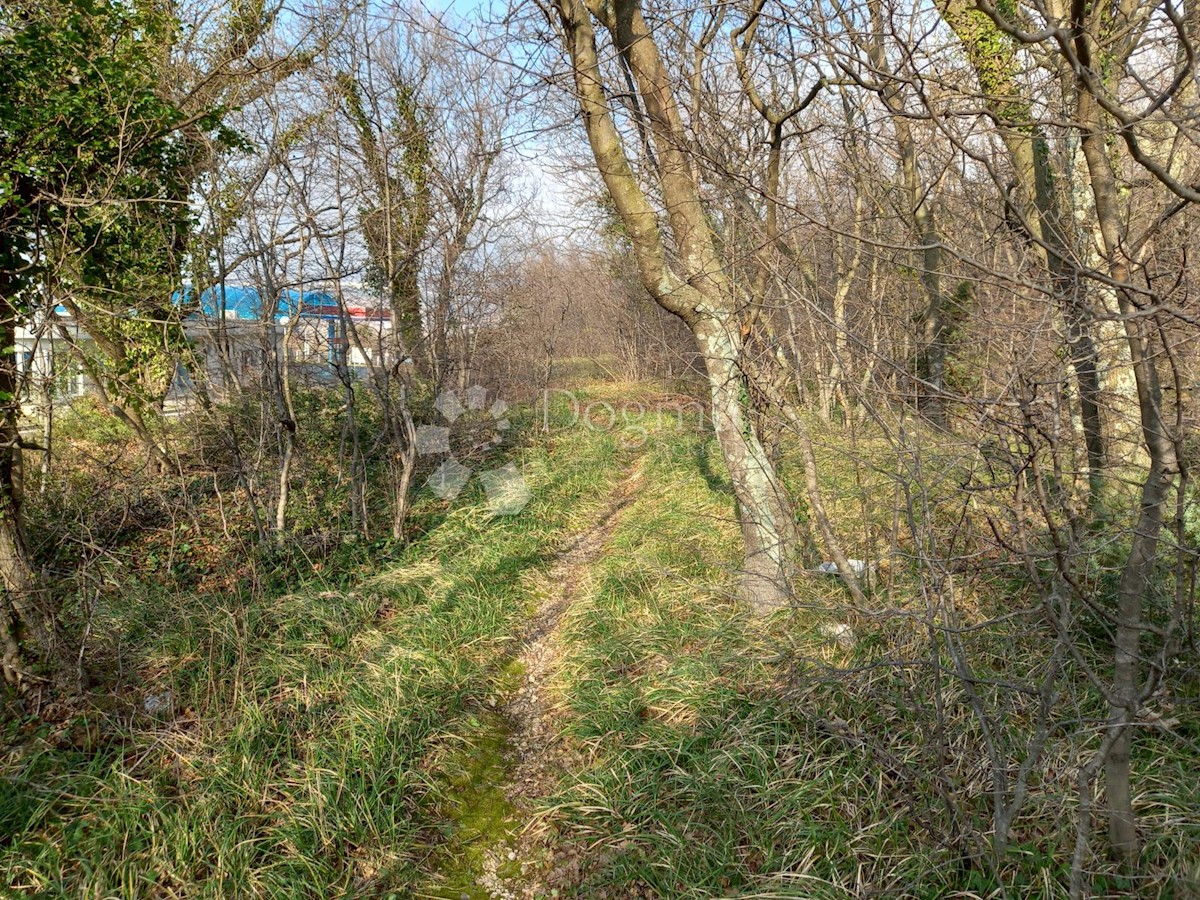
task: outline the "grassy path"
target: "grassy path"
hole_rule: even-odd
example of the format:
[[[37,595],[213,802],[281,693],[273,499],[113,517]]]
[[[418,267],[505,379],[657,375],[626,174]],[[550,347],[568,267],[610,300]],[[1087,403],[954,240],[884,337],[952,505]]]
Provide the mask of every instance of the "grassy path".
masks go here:
[[[696,423],[665,418],[637,451],[621,448],[620,435],[576,426],[541,435],[529,427],[502,459],[518,466],[532,489],[532,502],[518,515],[492,517],[477,479],[453,505],[423,500],[420,537],[372,571],[325,569],[286,594],[162,595],[134,588],[96,624],[129,646],[126,663],[136,669],[124,694],[100,698],[68,727],[12,739],[0,761],[0,896],[58,898],[429,898],[483,900],[684,898],[1043,897],[1062,897],[1062,793],[1041,792],[1029,828],[1004,861],[1003,884],[957,844],[946,800],[982,821],[987,814],[988,776],[969,751],[981,741],[968,706],[944,691],[948,728],[963,756],[931,770],[926,705],[937,689],[914,659],[923,632],[902,616],[855,624],[855,642],[832,641],[821,628],[845,615],[837,583],[813,576],[799,583],[797,608],[752,622],[733,594],[740,540],[718,450]],[[1183,877],[1197,870],[1195,813],[1200,800],[1189,756],[1157,756],[1151,735],[1142,740],[1139,776],[1163,785],[1144,807],[1148,858]],[[146,715],[142,698],[170,694],[167,714]],[[877,602],[903,606],[909,594],[900,583]],[[997,678],[1023,660],[996,653]]]
[[[591,570],[602,553],[622,510],[631,503],[642,479],[641,467],[634,461],[590,526],[573,537],[558,553],[551,568],[534,576],[534,590],[540,599],[532,615],[520,630],[512,655],[503,666],[495,712],[483,718],[480,737],[471,745],[467,776],[456,785],[460,798],[452,805],[457,837],[442,851],[443,862],[432,881],[416,891],[417,895],[454,900],[465,897],[513,900],[549,895],[540,877],[553,863],[553,852],[538,832],[533,804],[551,794],[567,766],[562,756],[561,726],[556,721],[548,687],[560,655],[560,626],[564,615],[586,587]]]
[[[9,745],[0,763],[0,885],[17,897],[410,897],[423,886],[480,896],[481,851],[520,826],[502,789],[508,770],[508,719],[499,708],[523,677],[514,660],[565,539],[588,531],[606,513],[629,459],[610,434],[573,428],[545,438],[531,433],[501,460],[518,466],[532,489],[531,503],[518,515],[491,517],[478,480],[451,506],[430,502],[418,517],[426,531],[378,573],[314,570],[312,581],[282,596],[259,593],[173,596],[131,590],[98,624],[128,645],[127,664],[137,668],[124,695],[98,698],[69,729],[39,730]],[[170,694],[170,711],[153,717],[142,709],[143,696]]]
[[[639,463],[634,463],[595,523],[563,549],[553,567],[543,577],[545,597],[521,636],[519,650],[511,664],[511,671],[521,679],[500,705],[507,738],[505,756],[508,763],[501,790],[512,807],[513,819],[523,823],[512,838],[484,850],[480,887],[497,900],[540,897],[549,893],[540,876],[554,861],[553,852],[543,840],[532,817],[535,803],[551,794],[569,765],[549,688],[562,652],[560,628],[564,615],[584,590],[622,511],[631,503],[644,477]]]

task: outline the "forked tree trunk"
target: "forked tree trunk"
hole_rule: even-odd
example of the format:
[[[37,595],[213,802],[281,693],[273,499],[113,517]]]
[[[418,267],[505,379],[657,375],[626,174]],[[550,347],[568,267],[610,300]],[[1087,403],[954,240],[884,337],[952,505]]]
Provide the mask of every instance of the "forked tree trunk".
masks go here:
[[[1099,365],[1091,315],[1084,287],[1072,264],[1070,223],[1064,214],[1045,130],[1035,122],[1033,104],[1021,87],[1018,56],[998,27],[979,9],[962,0],[938,0],[943,17],[959,39],[979,81],[985,104],[999,125],[999,133],[1010,158],[1016,183],[1015,200],[1021,223],[1049,275],[1050,288],[1066,327],[1066,347],[1075,375],[1084,438],[1092,503],[1100,498],[1107,462],[1100,401]]]
[[[659,305],[687,323],[704,357],[712,401],[713,425],[733,486],[744,543],[743,595],[756,612],[766,612],[788,602],[796,537],[793,509],[755,428],[751,410],[750,388],[742,360],[744,348],[740,327],[743,299],[726,277],[684,148],[688,145],[671,82],[637,0],[556,0],[565,45],[572,62],[577,97],[596,164],[632,242],[643,284]],[[639,185],[611,115],[597,49],[593,18],[608,31],[642,101],[658,161],[659,185],[676,252],[669,263],[657,212]]]

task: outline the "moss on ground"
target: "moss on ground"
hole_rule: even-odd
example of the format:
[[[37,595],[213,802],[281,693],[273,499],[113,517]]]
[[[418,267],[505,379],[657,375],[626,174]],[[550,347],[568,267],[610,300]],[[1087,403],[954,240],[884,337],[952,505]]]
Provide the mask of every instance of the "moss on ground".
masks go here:
[[[535,489],[533,502],[521,515],[492,519],[476,486],[454,504],[423,507],[424,532],[384,571],[327,571],[287,594],[130,592],[102,620],[144,679],[134,703],[98,705],[55,734],[23,722],[9,729],[15,746],[0,766],[0,882],[18,895],[46,897],[482,897],[486,855],[510,842],[519,823],[503,788],[512,774],[511,725],[497,709],[525,675],[514,648],[537,602],[538,583],[566,538],[597,521],[624,468],[626,432],[564,427],[544,436],[518,415],[525,428],[511,454]],[[696,421],[668,416],[645,418],[644,477],[561,626],[565,653],[553,684],[575,754],[543,810],[566,845],[586,848],[577,882],[562,889],[583,897],[1062,896],[1073,821],[1073,776],[1092,724],[1105,713],[1076,671],[1063,674],[1063,706],[1006,857],[994,863],[965,834],[986,832],[992,785],[981,727],[941,645],[930,646],[917,581],[883,496],[898,489],[886,441],[864,435],[852,466],[831,463],[839,434],[815,426],[832,511],[853,554],[872,558],[882,546],[900,558],[872,598],[889,615],[853,621],[853,641],[828,640],[820,628],[849,618],[836,580],[802,575],[798,607],[752,622],[733,596],[739,544],[731,494],[715,446]],[[1135,761],[1148,879],[1140,884],[1107,879],[1106,861],[1096,858],[1097,891],[1186,896],[1200,869],[1192,718],[1181,712],[1197,690],[1192,680],[1175,728],[1139,732]],[[1044,642],[1027,640],[1024,620],[996,618],[959,636],[983,678],[974,690],[998,711],[991,738],[1014,760],[1026,745],[1035,705],[994,687],[1045,667]],[[997,565],[995,573],[959,590],[977,621],[1027,605],[1020,574]],[[962,520],[942,500],[958,487],[967,463],[951,454],[937,460],[946,492],[929,498],[933,526],[952,536]],[[609,386],[587,395],[602,402],[656,402],[651,389]],[[141,695],[171,691],[173,712],[156,720],[140,712]]]
[[[0,783],[0,882],[18,894],[45,897],[116,896],[261,897],[410,896],[417,885],[467,883],[478,870],[478,852],[509,828],[502,789],[505,731],[487,706],[521,678],[510,656],[535,600],[536,574],[551,565],[563,540],[599,515],[623,468],[613,435],[573,428],[544,439],[530,430],[516,436],[516,447],[489,463],[516,462],[533,490],[532,502],[518,515],[491,517],[477,482],[437,515],[421,515],[431,526],[387,568],[373,572],[313,571],[310,583],[284,595],[131,590],[103,614],[112,640],[125,643],[125,665],[141,672],[142,682],[116,715],[99,709],[83,714],[80,735],[101,734],[80,749],[72,731],[21,733],[2,764]],[[171,695],[171,713],[153,719],[140,711],[142,694]]]
[[[453,900],[469,897],[473,900],[488,900],[490,894],[480,883],[485,871],[485,855],[507,845],[519,828],[514,808],[505,794],[511,768],[511,724],[501,714],[488,712],[475,715],[472,732],[466,735],[462,748],[445,762],[445,770],[456,773],[448,778],[444,811],[443,840],[433,855],[434,879],[414,892],[418,895]],[[515,864],[500,868],[499,875],[510,876],[518,874]]]

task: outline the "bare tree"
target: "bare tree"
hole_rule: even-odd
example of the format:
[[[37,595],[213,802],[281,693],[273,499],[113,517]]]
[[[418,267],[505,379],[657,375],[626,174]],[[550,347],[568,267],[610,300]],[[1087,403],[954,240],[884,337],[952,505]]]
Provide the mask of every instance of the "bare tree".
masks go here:
[[[745,550],[743,593],[756,610],[765,612],[788,601],[796,535],[792,505],[754,426],[743,353],[742,319],[750,300],[727,276],[700,198],[687,148],[688,144],[678,102],[655,39],[636,0],[605,4],[575,0],[560,0],[555,5],[564,43],[570,58],[574,87],[596,165],[629,235],[645,287],[662,307],[681,318],[691,329],[705,362],[711,393],[713,425],[734,485]],[[659,214],[633,169],[610,108],[605,86],[609,81],[600,57],[595,22],[608,34],[620,66],[626,66],[635,85],[657,161],[657,182],[674,247],[670,253]]]

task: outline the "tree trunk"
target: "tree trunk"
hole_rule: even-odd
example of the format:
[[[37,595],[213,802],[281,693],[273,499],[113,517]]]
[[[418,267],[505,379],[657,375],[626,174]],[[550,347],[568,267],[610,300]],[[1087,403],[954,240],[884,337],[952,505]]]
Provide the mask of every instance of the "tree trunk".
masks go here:
[[[740,348],[720,325],[704,323],[694,329],[699,347],[704,358],[710,387],[713,427],[734,488],[745,553],[742,580],[743,595],[757,613],[766,614],[786,602],[790,594],[796,536],[794,513],[785,491],[751,421],[747,381],[740,364]]]
[[[0,348],[4,348],[0,360],[0,585],[3,591],[0,601],[0,642],[3,646],[3,674],[7,683],[20,685],[28,673],[23,657],[29,648],[48,666],[57,685],[68,690],[78,689],[80,672],[73,668],[57,618],[57,611],[50,593],[44,589],[32,564],[25,536],[23,508],[23,461],[19,430],[20,378],[14,353],[16,314],[8,300],[11,286],[5,279],[0,285]],[[32,647],[25,646],[27,637]]]
[[[44,376],[40,386],[43,407],[42,430],[42,460],[39,481],[39,494],[44,496],[48,487],[52,462],[54,434],[54,384],[57,371],[52,339],[50,344],[48,372]]]
[[[391,427],[397,431],[392,443],[395,457],[392,462],[394,491],[392,525],[392,537],[396,542],[404,539],[407,517],[411,506],[410,489],[417,462],[416,427],[409,408],[405,391],[401,388],[399,401],[392,415],[394,419]]]
[[[684,148],[688,146],[672,84],[637,0],[556,0],[564,41],[572,63],[578,101],[596,164],[633,246],[643,284],[659,305],[688,324],[704,357],[712,401],[713,426],[733,484],[744,545],[743,596],[758,613],[786,604],[790,596],[796,533],[793,509],[753,424],[749,386],[742,359],[744,347],[740,328],[745,301],[727,280]],[[669,263],[658,215],[639,185],[609,109],[592,21],[593,17],[607,29],[639,92],[657,153],[659,184],[676,251]]]
[[[1100,410],[1100,390],[1098,357],[1084,287],[1071,265],[1072,242],[1069,238],[1044,130],[1034,122],[1033,106],[1020,83],[1018,57],[1013,46],[983,11],[968,5],[967,0],[939,0],[942,16],[958,37],[976,73],[984,95],[983,100],[999,124],[999,132],[1013,165],[1019,217],[1034,252],[1040,257],[1049,275],[1050,289],[1066,325],[1068,351],[1079,392],[1080,418],[1083,426],[1092,500],[1099,498],[1106,457]]]
[[[1132,738],[1131,725],[1142,702],[1139,668],[1143,605],[1152,588],[1165,505],[1178,464],[1169,428],[1162,413],[1162,392],[1147,336],[1145,319],[1138,316],[1138,307],[1126,288],[1116,288],[1135,379],[1143,440],[1150,460],[1142,487],[1137,524],[1117,589],[1114,637],[1114,662],[1108,725],[1117,735],[1104,762],[1110,846],[1115,856],[1130,868],[1138,861],[1139,845],[1132,802],[1130,755]],[[1099,125],[1099,111],[1094,98],[1085,90],[1080,91],[1078,106],[1081,139],[1111,277],[1118,285],[1129,282],[1129,265],[1124,256],[1127,230],[1112,164]]]
[[[920,280],[926,299],[926,307],[922,314],[922,326],[919,374],[925,384],[920,400],[920,409],[929,421],[941,428],[947,427],[945,393],[946,327],[941,286],[942,255],[942,238],[937,230],[929,200],[930,190],[921,177],[918,165],[917,149],[910,122],[904,117],[903,102],[898,96],[885,95],[884,100],[893,115],[893,127],[902,164],[903,181],[909,204],[910,224],[919,243],[921,255]],[[878,68],[884,64],[884,56],[881,48],[871,59]],[[877,2],[872,8],[874,17],[881,22]]]
[[[295,423],[289,420],[279,422],[280,437],[283,444],[283,452],[279,470],[274,527],[276,542],[283,543],[285,534],[287,508],[289,499],[291,467],[293,459],[295,442]]]
[[[291,390],[291,367],[290,346],[299,315],[292,315],[285,326],[281,343],[274,340],[274,326],[269,324],[264,332],[263,340],[264,356],[269,353],[274,356],[273,377],[276,400],[277,423],[282,449],[278,480],[274,527],[276,542],[281,544],[284,539],[290,491],[290,478],[298,441],[298,430]]]
[[[1050,276],[1052,292],[1059,306],[1066,328],[1067,350],[1076,379],[1092,498],[1098,499],[1102,489],[1102,475],[1107,464],[1100,409],[1100,388],[1098,358],[1084,287],[1070,264],[1070,246],[1063,229],[1063,217],[1049,161],[1049,150],[1044,136],[1035,127],[1031,133],[1014,129],[1002,129],[1002,136],[1013,160],[1020,192],[1027,200],[1024,212]]]

